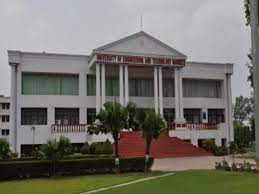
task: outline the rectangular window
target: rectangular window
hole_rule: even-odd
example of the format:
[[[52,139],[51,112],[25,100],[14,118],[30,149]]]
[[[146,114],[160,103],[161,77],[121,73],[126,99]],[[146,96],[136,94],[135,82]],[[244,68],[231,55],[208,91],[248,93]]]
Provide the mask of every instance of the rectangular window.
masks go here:
[[[95,122],[96,116],[96,109],[94,108],[88,108],[87,111],[87,124],[91,124]]]
[[[58,74],[51,74],[31,73],[22,73],[22,94],[27,95],[79,95],[79,77],[78,75]]]
[[[21,111],[21,125],[47,125],[47,108],[22,108]]]
[[[106,96],[119,96],[119,78],[117,77],[106,77],[105,82],[106,91]],[[95,96],[96,94],[96,76],[94,75],[89,75],[91,74],[87,75],[87,95],[90,96]]]
[[[197,80],[187,79],[183,79],[183,97],[196,97],[215,98],[221,98],[221,81],[203,80]]]
[[[96,94],[96,76],[94,75],[89,75],[91,74],[87,75],[87,95],[90,96],[95,96]]]
[[[8,115],[2,115],[2,122],[4,123],[9,122],[10,118],[10,116]]]
[[[225,121],[225,113],[224,109],[208,109],[208,122],[211,123],[224,123]]]
[[[7,110],[10,109],[10,103],[2,103],[2,108],[3,110]]]
[[[201,109],[184,109],[184,118],[186,119],[187,123],[193,124],[197,124],[201,123]]]
[[[174,79],[163,79],[163,97],[173,97],[175,96],[175,92]]]
[[[110,77],[105,79],[107,80],[105,81],[106,85],[106,96],[119,96],[119,78],[117,77]]]
[[[174,122],[175,118],[175,109],[168,108],[164,108],[163,112],[165,121],[169,124],[173,122]]]
[[[1,131],[1,135],[4,136],[9,136],[9,129],[2,129]]]
[[[79,108],[55,108],[55,124],[71,125],[75,124],[75,125],[79,124]]]
[[[149,79],[135,78],[130,78],[129,81],[129,96],[149,97],[153,97],[154,95],[154,86],[153,79]]]

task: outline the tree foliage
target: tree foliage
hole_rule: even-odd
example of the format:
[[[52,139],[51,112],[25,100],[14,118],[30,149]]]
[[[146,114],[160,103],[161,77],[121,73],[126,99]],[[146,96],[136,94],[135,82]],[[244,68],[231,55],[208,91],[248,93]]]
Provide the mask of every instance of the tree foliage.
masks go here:
[[[47,143],[42,145],[40,149],[40,150],[42,153],[44,158],[50,160],[54,162],[59,160],[63,158],[66,154],[67,155],[71,154],[72,148],[72,146],[69,139],[65,137],[61,136],[58,142],[56,139],[52,140],[48,140]]]
[[[4,160],[10,158],[11,154],[10,145],[8,141],[4,139],[0,139],[0,160]]]
[[[250,147],[251,143],[253,142],[252,131],[251,131],[249,126],[241,124],[235,124],[234,127],[234,140],[238,148],[238,150],[242,150],[244,148]]]
[[[234,116],[233,114],[234,119],[234,123],[237,124],[243,124],[245,120],[246,121],[250,120],[253,114],[253,100],[251,98],[240,95],[241,96],[239,96],[235,98],[234,111]]]
[[[154,138],[158,138],[161,132],[165,130],[165,122],[163,118],[158,114],[156,113],[154,109],[148,109],[146,110],[140,109],[139,118],[139,128],[143,133],[143,134],[146,139],[146,155],[149,155],[150,151],[150,146],[153,139]]]
[[[127,109],[124,107],[119,103],[115,101],[111,101],[113,102],[105,102],[104,107],[97,116],[97,118],[99,121],[99,123],[96,123],[90,127],[88,131],[90,135],[91,134],[99,134],[100,132],[105,134],[110,133],[112,134],[114,140],[115,146],[115,157],[118,158],[119,156],[119,147],[118,149],[119,134],[122,129],[126,127],[130,127],[128,122],[129,120],[129,115]]]

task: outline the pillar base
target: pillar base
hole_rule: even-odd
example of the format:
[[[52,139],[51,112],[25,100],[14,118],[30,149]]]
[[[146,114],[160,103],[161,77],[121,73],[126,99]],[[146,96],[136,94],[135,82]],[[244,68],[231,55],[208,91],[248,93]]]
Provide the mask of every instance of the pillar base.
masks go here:
[[[176,118],[174,122],[175,124],[175,130],[186,130],[187,128],[187,123],[185,119],[183,118],[177,118],[177,120]]]

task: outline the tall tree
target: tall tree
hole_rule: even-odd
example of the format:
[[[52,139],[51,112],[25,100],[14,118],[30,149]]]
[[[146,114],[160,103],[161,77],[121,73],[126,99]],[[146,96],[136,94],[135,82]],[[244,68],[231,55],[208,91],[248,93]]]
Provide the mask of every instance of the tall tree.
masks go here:
[[[241,96],[235,98],[234,111],[234,116],[233,114],[234,119],[234,123],[237,124],[243,124],[245,120],[246,121],[250,121],[251,116],[253,111],[253,107],[251,98],[247,97],[245,97],[241,95]]]
[[[100,132],[105,134],[109,133],[112,134],[114,140],[115,156],[115,162],[117,170],[118,172],[119,168],[119,134],[122,129],[126,127],[129,127],[128,122],[128,118],[129,118],[127,109],[119,103],[115,101],[111,102],[106,102],[100,112],[97,116],[97,118],[99,121],[99,123],[97,123],[91,126],[88,130],[89,134],[99,134]]]
[[[154,109],[149,109],[145,110],[141,109],[139,114],[139,126],[146,140],[146,155],[145,166],[145,170],[147,170],[147,163],[149,162],[150,154],[150,148],[152,141],[154,138],[158,138],[161,132],[165,130],[165,122],[163,118],[158,114],[156,113]]]

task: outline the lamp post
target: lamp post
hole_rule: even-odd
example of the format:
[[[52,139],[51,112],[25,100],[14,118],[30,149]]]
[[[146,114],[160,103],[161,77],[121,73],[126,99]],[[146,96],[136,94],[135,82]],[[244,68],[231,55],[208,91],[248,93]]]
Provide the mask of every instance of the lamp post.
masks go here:
[[[251,38],[252,54],[253,74],[254,95],[255,110],[254,114],[255,120],[255,131],[256,149],[256,161],[258,164],[259,160],[259,89],[258,91],[259,83],[259,39],[258,26],[259,28],[258,21],[258,0],[251,0],[249,1],[250,7],[250,16],[251,34]]]
[[[36,129],[35,126],[32,126],[31,129],[33,137],[32,142],[33,140],[33,153],[35,149],[35,142],[34,144],[35,140],[34,142],[35,138],[35,133]]]

